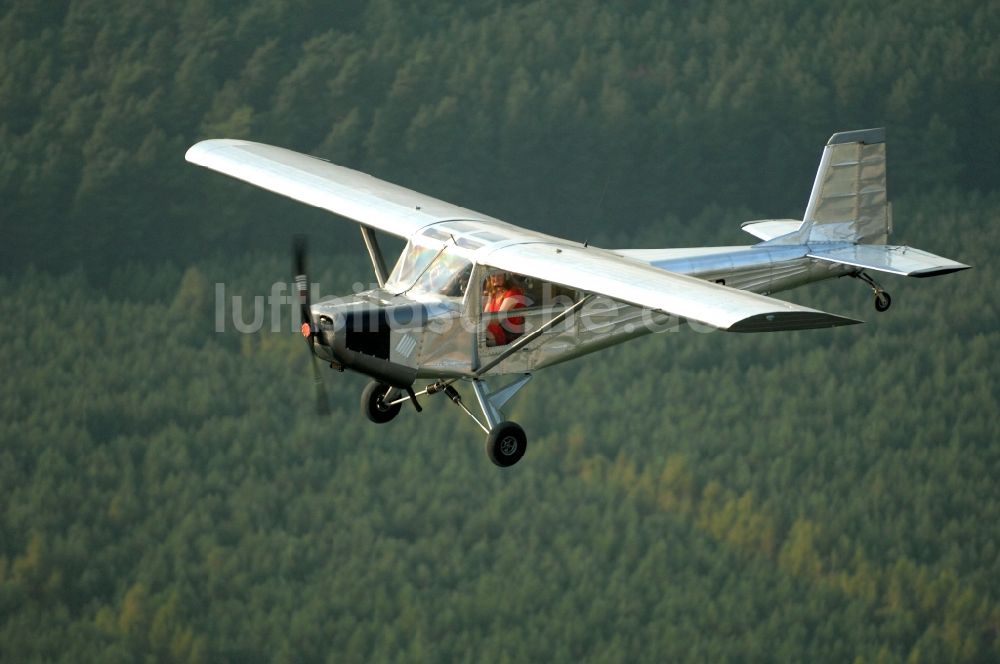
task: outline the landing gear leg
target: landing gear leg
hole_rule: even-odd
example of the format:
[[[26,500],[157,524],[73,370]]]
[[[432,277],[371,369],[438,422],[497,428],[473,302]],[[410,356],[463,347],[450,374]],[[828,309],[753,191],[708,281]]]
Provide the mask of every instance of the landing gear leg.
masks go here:
[[[514,422],[503,420],[497,404],[502,404],[527,382],[528,376],[492,395],[481,381],[473,381],[472,385],[483,414],[485,423],[465,406],[459,393],[451,384],[430,387],[428,393],[442,391],[471,418],[480,426],[487,435],[485,450],[488,457],[498,467],[508,467],[514,465],[524,456],[527,446],[527,438],[523,428]]]
[[[862,271],[853,275],[867,284],[871,287],[874,293],[875,300],[874,301],[875,309],[880,312],[884,312],[888,310],[891,305],[891,296],[870,276]]]

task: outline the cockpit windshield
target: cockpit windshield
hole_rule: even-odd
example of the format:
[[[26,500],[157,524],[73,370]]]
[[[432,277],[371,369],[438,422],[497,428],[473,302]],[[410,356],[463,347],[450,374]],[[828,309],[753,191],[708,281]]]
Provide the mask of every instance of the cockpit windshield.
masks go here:
[[[472,261],[455,252],[453,245],[428,242],[422,238],[414,238],[407,246],[394,269],[385,287],[399,294],[413,290],[434,293],[451,297],[464,297],[472,271]]]

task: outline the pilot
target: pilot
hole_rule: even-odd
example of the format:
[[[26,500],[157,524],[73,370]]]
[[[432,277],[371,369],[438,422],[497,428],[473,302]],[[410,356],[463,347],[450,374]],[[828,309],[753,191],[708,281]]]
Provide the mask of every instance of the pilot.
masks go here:
[[[509,311],[513,309],[525,307],[527,303],[524,291],[515,284],[508,273],[498,272],[490,275],[487,280],[484,291],[484,313],[493,313]],[[488,346],[500,346],[508,344],[522,334],[524,329],[524,319],[521,315],[493,321],[489,323],[486,329],[486,342]]]

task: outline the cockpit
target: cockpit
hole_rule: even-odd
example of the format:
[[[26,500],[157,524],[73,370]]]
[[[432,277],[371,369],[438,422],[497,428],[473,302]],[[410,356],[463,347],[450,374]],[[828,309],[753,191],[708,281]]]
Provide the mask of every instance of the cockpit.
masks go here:
[[[484,228],[482,223],[458,220],[434,224],[413,237],[403,251],[384,288],[396,294],[409,293],[427,293],[460,299],[465,295],[472,273],[474,254],[483,246],[511,239],[516,235],[503,233],[503,228]]]
[[[444,243],[423,237],[415,237],[406,247],[391,274],[385,286],[386,290],[399,294],[416,292],[431,293],[449,297],[462,298],[466,292],[472,271],[471,253],[449,243]]]

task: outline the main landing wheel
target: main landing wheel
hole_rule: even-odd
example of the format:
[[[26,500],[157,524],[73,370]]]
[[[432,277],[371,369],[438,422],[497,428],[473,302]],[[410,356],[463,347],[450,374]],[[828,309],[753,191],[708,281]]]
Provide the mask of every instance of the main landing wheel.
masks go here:
[[[878,291],[875,296],[875,300],[874,302],[876,310],[880,312],[885,312],[891,307],[891,297],[886,291]]]
[[[494,427],[488,435],[486,443],[486,454],[494,464],[500,467],[508,467],[518,462],[523,456],[526,450],[527,442],[525,431],[518,424],[508,421],[504,421]]]
[[[361,401],[362,411],[369,420],[376,423],[385,423],[391,421],[400,411],[402,404],[386,405],[385,400],[389,394],[395,396],[395,392],[389,385],[375,381],[371,381],[362,392]]]

